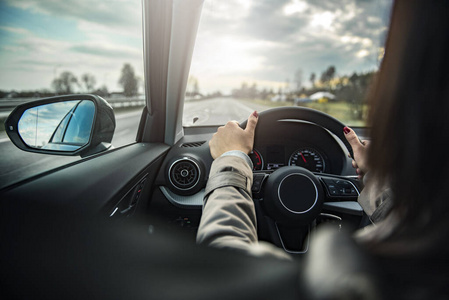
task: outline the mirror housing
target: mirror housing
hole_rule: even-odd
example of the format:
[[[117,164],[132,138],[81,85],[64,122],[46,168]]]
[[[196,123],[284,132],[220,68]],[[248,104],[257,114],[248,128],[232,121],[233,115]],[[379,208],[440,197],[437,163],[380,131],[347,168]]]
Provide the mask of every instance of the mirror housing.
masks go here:
[[[76,95],[71,95],[51,97],[25,103],[18,106],[14,109],[5,121],[5,129],[10,140],[20,149],[25,151],[46,154],[72,156],[79,155],[83,157],[97,153],[111,148],[111,143],[116,124],[112,107],[102,98],[96,95],[84,94],[78,94]],[[25,122],[21,120],[25,113],[31,114],[29,109],[35,109],[57,103],[61,104],[68,103],[75,103],[73,108],[69,108],[67,112],[56,126],[53,133],[49,139],[48,144],[42,147],[36,145],[30,145],[21,134],[25,133],[23,129]],[[76,109],[79,117],[84,118],[93,123],[84,126],[83,136],[71,136],[71,141],[81,140],[81,143],[63,142],[56,143],[52,142],[54,140],[58,130],[60,131],[66,121],[65,133],[70,126],[70,122],[74,113]],[[92,102],[94,110],[92,116],[92,109],[77,109],[80,103],[89,103],[88,107],[92,107]],[[49,113],[48,116],[39,116],[39,123],[44,124],[47,120],[44,118],[50,118]],[[34,135],[38,135],[37,124]],[[88,112],[89,116],[85,116]],[[36,124],[38,119],[36,117]]]

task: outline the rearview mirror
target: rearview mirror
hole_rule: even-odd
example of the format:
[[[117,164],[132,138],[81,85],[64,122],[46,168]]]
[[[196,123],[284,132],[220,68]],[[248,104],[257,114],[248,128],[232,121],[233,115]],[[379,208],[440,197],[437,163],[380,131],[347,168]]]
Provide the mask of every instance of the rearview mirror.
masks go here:
[[[12,142],[19,148],[26,151],[41,153],[61,155],[78,155],[85,156],[105,150],[111,147],[110,143],[115,129],[115,119],[112,108],[103,98],[93,95],[72,95],[48,98],[26,103],[16,107],[5,122],[5,129]]]

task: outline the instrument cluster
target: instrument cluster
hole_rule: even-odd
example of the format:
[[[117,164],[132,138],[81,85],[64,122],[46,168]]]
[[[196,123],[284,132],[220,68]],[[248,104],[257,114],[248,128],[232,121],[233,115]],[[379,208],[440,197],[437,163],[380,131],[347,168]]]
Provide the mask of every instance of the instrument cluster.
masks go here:
[[[326,167],[327,156],[314,147],[310,146],[300,147],[291,152],[287,152],[284,146],[279,145],[277,146],[268,146],[263,148],[264,156],[261,151],[255,148],[249,155],[253,163],[253,171],[262,170],[275,170],[286,165],[291,166],[299,166],[307,169],[312,172],[323,173],[327,172]]]

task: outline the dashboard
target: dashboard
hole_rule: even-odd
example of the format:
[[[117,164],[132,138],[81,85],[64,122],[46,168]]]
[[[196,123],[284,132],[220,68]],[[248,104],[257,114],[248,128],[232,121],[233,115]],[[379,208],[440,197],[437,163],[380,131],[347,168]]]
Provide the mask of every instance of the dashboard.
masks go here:
[[[156,186],[153,192],[152,199],[148,212],[156,217],[162,218],[178,227],[189,227],[194,231],[199,222],[206,183],[213,160],[211,156],[208,143],[219,126],[207,126],[203,127],[184,127],[184,137],[167,153],[155,182]],[[288,165],[295,165],[303,167],[317,174],[331,174],[343,177],[356,177],[355,171],[351,165],[351,160],[347,155],[347,150],[343,143],[326,129],[311,123],[286,120],[288,121],[279,121],[274,124],[258,124],[256,131],[254,150],[250,155],[254,165],[254,172],[270,172]]]
[[[345,176],[357,176],[351,165],[351,160],[347,155],[346,147],[331,133],[322,127],[307,122],[287,121],[278,121],[274,126],[266,124],[259,124],[256,133],[253,152],[249,154],[254,166],[253,171],[273,171],[282,167],[295,165],[305,168],[314,173],[321,174],[329,174]],[[156,180],[156,185],[161,187],[166,197],[170,195],[174,198],[179,199],[197,194],[205,188],[213,160],[210,154],[208,143],[217,129],[217,126],[209,126],[205,127],[195,127],[185,128],[185,135],[178,143],[171,148],[164,160],[163,164]],[[185,200],[185,207],[193,208],[197,203],[200,207],[203,202],[190,201]]]

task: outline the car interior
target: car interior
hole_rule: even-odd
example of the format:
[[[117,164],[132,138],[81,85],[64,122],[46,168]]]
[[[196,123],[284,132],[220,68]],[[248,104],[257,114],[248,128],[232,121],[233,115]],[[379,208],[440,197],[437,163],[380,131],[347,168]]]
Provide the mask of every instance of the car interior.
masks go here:
[[[113,108],[100,96],[89,94],[56,96],[22,104],[16,107],[5,122],[5,129],[12,142],[22,151],[62,156],[80,156],[81,159],[10,184],[0,190],[4,215],[21,208],[18,202],[55,205],[69,211],[76,211],[92,218],[104,218],[116,224],[126,224],[138,220],[144,220],[148,230],[173,230],[193,243],[200,220],[204,195],[212,160],[208,143],[220,125],[182,126],[184,98],[203,2],[198,0],[143,1],[143,28],[145,84],[145,106],[142,110],[135,143],[115,148],[111,143],[116,123]],[[310,236],[321,226],[331,226],[335,231],[346,230],[351,232],[364,226],[369,222],[356,199],[364,186],[352,166],[352,150],[343,133],[344,123],[327,114],[310,108],[294,106],[273,108],[260,112],[253,151],[249,154],[253,164],[253,198],[256,208],[259,239],[276,245],[300,260],[310,249]],[[26,138],[26,120],[36,108],[43,111],[67,106],[50,133],[34,133],[43,135],[50,141],[44,148],[33,143],[38,137]],[[362,139],[369,139],[368,127],[353,127]],[[246,121],[241,120],[240,126],[245,129]]]

